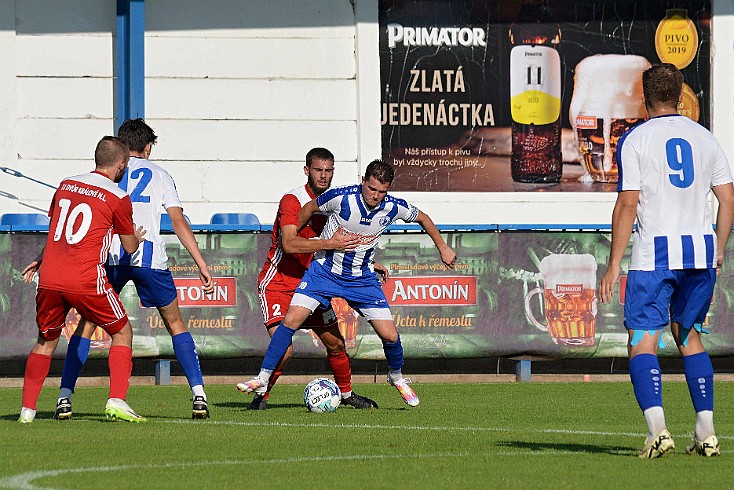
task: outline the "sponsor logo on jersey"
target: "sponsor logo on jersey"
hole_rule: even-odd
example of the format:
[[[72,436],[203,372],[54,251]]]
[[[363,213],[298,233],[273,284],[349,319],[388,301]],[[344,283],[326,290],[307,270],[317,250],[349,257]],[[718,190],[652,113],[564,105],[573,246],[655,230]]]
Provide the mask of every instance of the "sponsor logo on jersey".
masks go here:
[[[383,290],[391,305],[398,306],[422,305],[427,306],[472,305],[477,304],[477,276],[421,276],[407,277],[390,278],[383,286]]]

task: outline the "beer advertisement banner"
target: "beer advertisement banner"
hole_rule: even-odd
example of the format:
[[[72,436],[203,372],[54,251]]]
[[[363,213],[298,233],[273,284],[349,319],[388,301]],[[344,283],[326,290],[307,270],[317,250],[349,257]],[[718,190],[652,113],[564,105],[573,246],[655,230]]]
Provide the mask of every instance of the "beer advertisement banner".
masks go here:
[[[596,300],[596,287],[605,270],[611,239],[609,233],[495,232],[447,232],[442,235],[459,256],[454,270],[445,269],[429,236],[417,233],[395,233],[382,236],[376,258],[390,270],[390,280],[383,286],[408,358],[472,358],[529,355],[548,358],[591,358],[626,357],[627,334],[623,324],[624,274],[621,279],[614,302],[604,305]],[[269,234],[195,234],[215,278],[215,292],[210,295],[202,294],[194,263],[175,237],[167,237],[169,264],[174,275],[183,320],[195,339],[202,358],[261,357],[270,340],[263,326],[257,291],[257,277],[268,250]],[[23,268],[36,257],[45,240],[45,234],[0,234],[0,358],[24,360],[35,341],[35,284],[24,284],[20,274]],[[730,260],[720,271],[710,310],[704,326],[710,333],[704,337],[705,346],[713,356],[734,355],[734,270]],[[131,283],[123,289],[121,296],[134,330],[134,356],[150,358],[174,358],[171,340],[156,309],[142,307]],[[351,357],[358,359],[385,359],[380,341],[366,321],[357,315],[342,299],[332,302]],[[305,329],[294,336],[296,357],[324,357],[326,352],[315,336]],[[56,356],[64,357],[67,342],[80,320],[74,309],[69,313]],[[106,357],[111,340],[100,328],[94,334],[90,356]],[[678,356],[669,328],[664,330],[662,356]],[[728,255],[734,256],[734,242],[730,242]]]
[[[474,1],[426,0],[379,0],[382,138],[383,158],[396,166],[395,191],[510,192],[554,191],[569,192],[615,192],[617,179],[616,144],[621,134],[648,117],[642,98],[641,73],[654,63],[673,63],[683,72],[685,81],[679,112],[710,128],[710,0],[695,0],[672,2],[625,0],[492,0]]]

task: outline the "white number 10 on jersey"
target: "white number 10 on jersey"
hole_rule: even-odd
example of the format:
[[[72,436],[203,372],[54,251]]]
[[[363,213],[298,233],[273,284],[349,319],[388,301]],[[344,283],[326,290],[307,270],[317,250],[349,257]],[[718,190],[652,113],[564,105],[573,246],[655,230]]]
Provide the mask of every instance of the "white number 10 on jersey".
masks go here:
[[[54,241],[59,241],[63,233],[66,241],[70,244],[75,244],[81,241],[90,229],[92,218],[92,209],[87,203],[81,203],[69,210],[71,202],[69,199],[60,199],[58,204],[61,209],[59,218],[53,236]],[[82,217],[81,226],[74,233],[73,226],[80,214]]]

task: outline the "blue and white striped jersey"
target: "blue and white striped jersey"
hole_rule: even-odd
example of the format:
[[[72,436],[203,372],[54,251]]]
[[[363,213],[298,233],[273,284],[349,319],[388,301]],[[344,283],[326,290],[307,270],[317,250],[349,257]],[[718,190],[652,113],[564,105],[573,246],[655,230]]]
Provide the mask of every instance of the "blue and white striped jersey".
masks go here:
[[[617,150],[619,169],[618,191],[639,190],[640,194],[637,209],[637,229],[633,244],[629,270],[671,270],[716,268],[716,238],[713,230],[708,196],[712,187],[732,182],[732,175],[726,156],[714,136],[704,127],[684,116],[667,115],[653,118],[633,128],[620,138]]]
[[[408,222],[414,222],[418,216],[419,210],[402,199],[387,195],[375,209],[369,209],[363,199],[361,185],[336,187],[321,194],[316,201],[320,210],[328,214],[328,220],[320,236],[323,239],[329,239],[337,233],[358,236],[360,244],[355,250],[346,252],[330,250],[317,252],[314,258],[333,273],[346,277],[360,277],[374,272],[372,261],[379,238],[388,226],[399,219]]]
[[[143,237],[145,241],[141,243],[137,251],[131,255],[123,250],[118,235],[114,236],[107,263],[109,265],[128,265],[162,270],[168,269],[166,247],[166,243],[161,236],[160,230],[161,216],[169,207],[182,207],[173,179],[167,171],[158,165],[148,160],[131,155],[126,173],[118,186],[130,195],[133,207],[133,218],[136,228],[142,226],[146,233]]]

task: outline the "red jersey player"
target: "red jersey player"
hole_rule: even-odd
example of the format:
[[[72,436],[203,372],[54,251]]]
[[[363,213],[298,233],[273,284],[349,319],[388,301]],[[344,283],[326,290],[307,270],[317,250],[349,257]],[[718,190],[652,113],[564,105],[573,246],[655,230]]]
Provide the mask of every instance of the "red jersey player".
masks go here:
[[[334,155],[326,148],[313,148],[307,153],[304,173],[307,177],[307,184],[292,190],[281,198],[276,218],[273,226],[271,246],[266,260],[258,279],[259,298],[265,325],[271,337],[284,317],[294,292],[308,267],[314,252],[321,250],[349,250],[357,245],[356,239],[339,235],[327,240],[318,239],[326,221],[325,216],[317,215],[301,230],[297,231],[298,215],[302,206],[321,194],[330,187],[334,168]],[[327,350],[327,358],[342,395],[342,403],[357,408],[377,408],[377,403],[353,392],[351,386],[351,368],[343,337],[339,331],[337,317],[330,306],[328,309],[316,310],[304,324],[317,334]],[[292,354],[292,345],[287,351],[270,379],[267,388],[256,391],[249,408],[256,410],[266,409],[270,390],[282,372],[282,367]],[[239,391],[247,391],[238,384]]]
[[[51,357],[57,345],[68,312],[73,306],[83,318],[99,325],[112,336],[112,344],[109,351],[110,395],[105,411],[106,417],[137,422],[145,421],[125,403],[132,369],[132,329],[119,297],[107,280],[104,265],[113,234],[118,234],[126,251],[135,252],[143,234],[142,229],[135,230],[132,218],[132,206],[129,196],[115,184],[121,180],[128,163],[129,149],[119,138],[105,136],[97,145],[95,152],[95,168],[93,172],[64,179],[55,192],[49,212],[51,220],[46,245],[37,259],[23,270],[25,282],[30,282],[38,270],[39,278],[36,299],[36,320],[39,332],[37,341],[28,358],[25,373],[19,423],[31,423],[35,417],[37,400],[50,367]]]

